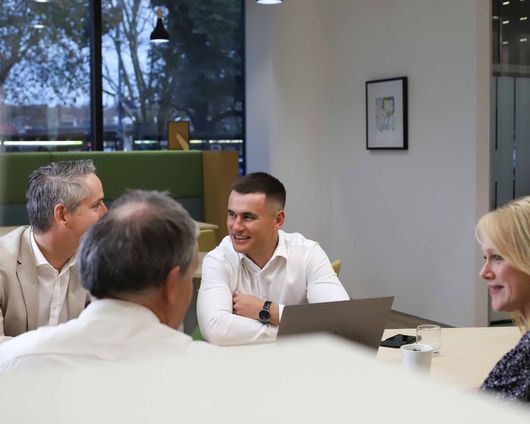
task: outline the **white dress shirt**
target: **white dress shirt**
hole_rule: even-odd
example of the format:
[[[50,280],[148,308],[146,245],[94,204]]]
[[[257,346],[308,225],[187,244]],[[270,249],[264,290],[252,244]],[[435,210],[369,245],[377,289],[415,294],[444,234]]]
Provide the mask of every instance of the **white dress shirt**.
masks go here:
[[[202,334],[206,340],[218,345],[232,345],[275,341],[278,327],[268,324],[263,324],[256,319],[251,319],[233,314],[232,294],[237,290],[244,294],[249,294],[265,300],[269,300],[280,305],[280,318],[284,305],[291,305],[335,301],[349,300],[349,296],[337,277],[326,254],[318,243],[307,239],[298,233],[286,233],[280,230],[278,244],[271,258],[265,266],[261,269],[245,255],[238,253],[234,250],[229,236],[225,237],[217,248],[206,255],[203,261],[201,286],[198,294],[197,309],[198,320]]]
[[[42,327],[18,336],[0,345],[0,371],[24,368],[34,368],[38,366],[67,365],[73,366],[83,363],[100,360],[111,361],[126,359],[159,358],[194,349],[209,349],[216,348],[203,342],[193,342],[190,337],[161,323],[156,315],[149,309],[135,303],[112,299],[98,299],[91,302],[79,317],[54,327]]]
[[[65,301],[70,277],[71,267],[76,263],[74,255],[62,268],[61,271],[57,271],[46,259],[40,250],[35,240],[33,232],[31,234],[31,244],[35,260],[39,288],[38,295],[38,326],[54,326],[67,321],[67,313]]]

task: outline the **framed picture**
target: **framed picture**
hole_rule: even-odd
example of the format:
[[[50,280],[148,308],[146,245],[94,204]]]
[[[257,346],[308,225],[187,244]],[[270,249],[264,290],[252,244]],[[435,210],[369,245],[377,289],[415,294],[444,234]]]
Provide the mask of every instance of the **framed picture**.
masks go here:
[[[168,150],[189,150],[189,121],[167,121],[167,130]]]
[[[407,77],[394,78],[370,81],[366,81],[366,148],[370,150],[374,149],[397,149],[406,150],[408,147],[408,123],[407,90]]]

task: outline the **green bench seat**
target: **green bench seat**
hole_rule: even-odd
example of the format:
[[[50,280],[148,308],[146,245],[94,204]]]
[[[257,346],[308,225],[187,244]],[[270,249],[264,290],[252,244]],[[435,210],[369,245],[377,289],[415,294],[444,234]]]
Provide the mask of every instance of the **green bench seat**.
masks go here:
[[[152,151],[138,152],[76,152],[8,153],[0,156],[0,176],[3,183],[0,193],[1,199],[0,225],[19,225],[28,223],[25,211],[25,195],[28,177],[33,170],[52,161],[73,160],[84,158],[92,159],[97,169],[97,173],[103,184],[106,199],[109,203],[129,189],[161,190],[168,191],[171,196],[180,201],[195,219],[203,221],[203,182],[202,153],[198,151]]]

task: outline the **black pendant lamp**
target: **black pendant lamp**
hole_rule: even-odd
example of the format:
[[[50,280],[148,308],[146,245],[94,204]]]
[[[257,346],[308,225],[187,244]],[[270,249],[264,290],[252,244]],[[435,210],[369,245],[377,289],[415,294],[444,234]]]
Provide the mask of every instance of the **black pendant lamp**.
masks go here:
[[[150,36],[150,41],[154,43],[165,43],[169,41],[169,34],[164,27],[162,19],[162,13],[161,9],[157,9],[157,20],[156,25]]]

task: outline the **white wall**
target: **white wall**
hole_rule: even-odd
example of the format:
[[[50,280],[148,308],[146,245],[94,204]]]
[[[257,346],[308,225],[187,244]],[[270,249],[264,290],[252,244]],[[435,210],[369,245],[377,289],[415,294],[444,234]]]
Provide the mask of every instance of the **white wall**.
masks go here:
[[[287,229],[308,233],[319,239],[327,225],[321,218],[326,211],[325,205],[329,200],[329,195],[324,188],[322,150],[327,146],[323,141],[326,137],[327,115],[320,102],[327,65],[316,59],[325,51],[324,33],[327,28],[322,24],[321,5],[316,1],[304,1],[288,14],[283,14],[284,6],[276,7],[260,5],[253,1],[247,1],[247,81],[247,172],[262,170],[270,172],[279,178],[288,187]],[[303,10],[303,19],[295,19],[295,25],[289,24],[298,9]]]
[[[342,279],[352,297],[395,295],[394,309],[451,325],[485,325],[487,321],[487,296],[484,285],[476,277],[481,261],[473,233],[476,219],[487,211],[489,171],[489,81],[490,69],[489,2],[482,0],[286,0],[281,6],[263,6],[247,0],[247,149],[248,171],[268,170],[284,181],[288,190],[287,231],[299,231],[320,241],[331,257],[343,258]],[[409,151],[376,152],[365,150],[365,81],[407,75],[409,82]]]

